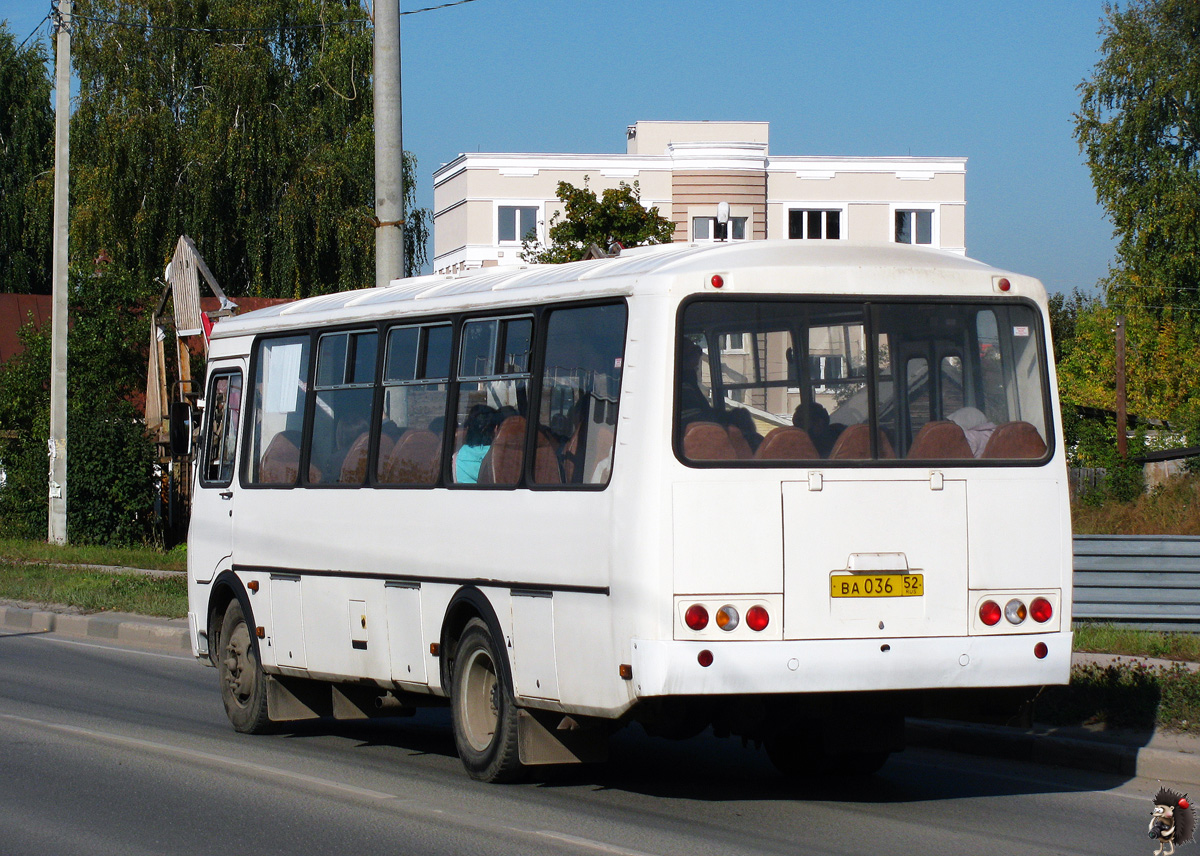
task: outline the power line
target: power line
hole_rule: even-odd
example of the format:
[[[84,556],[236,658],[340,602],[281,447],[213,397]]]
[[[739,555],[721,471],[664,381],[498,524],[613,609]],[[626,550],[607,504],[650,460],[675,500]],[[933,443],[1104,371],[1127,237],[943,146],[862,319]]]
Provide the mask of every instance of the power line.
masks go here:
[[[18,53],[25,45],[42,27],[50,18],[53,10],[47,13],[45,17],[41,20],[21,43],[17,48]]]
[[[333,26],[368,25],[372,23],[370,18],[341,19],[311,24],[281,24],[263,27],[191,27],[122,21],[75,14],[72,19],[89,23],[143,30],[177,32],[218,34],[229,33],[266,33],[295,30],[322,29]],[[402,16],[440,10],[477,1],[475,0],[454,0],[438,5],[400,12]]]

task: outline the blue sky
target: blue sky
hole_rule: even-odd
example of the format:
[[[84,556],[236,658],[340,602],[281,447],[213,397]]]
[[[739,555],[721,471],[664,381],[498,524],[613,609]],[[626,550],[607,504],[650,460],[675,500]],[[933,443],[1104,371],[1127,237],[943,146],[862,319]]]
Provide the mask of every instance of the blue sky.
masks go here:
[[[875,155],[966,156],[967,163],[967,250],[972,257],[1041,278],[1050,290],[1092,289],[1113,260],[1112,230],[1099,206],[1072,132],[1078,85],[1096,64],[1103,0],[1009,0],[1005,3],[764,0],[478,0],[460,6],[402,17],[404,144],[418,159],[418,202],[432,207],[431,172],[464,151],[623,153],[626,126],[638,120],[768,120],[771,153],[782,155]],[[49,0],[0,0],[0,16],[22,40],[49,9]],[[400,0],[406,12],[441,0]]]

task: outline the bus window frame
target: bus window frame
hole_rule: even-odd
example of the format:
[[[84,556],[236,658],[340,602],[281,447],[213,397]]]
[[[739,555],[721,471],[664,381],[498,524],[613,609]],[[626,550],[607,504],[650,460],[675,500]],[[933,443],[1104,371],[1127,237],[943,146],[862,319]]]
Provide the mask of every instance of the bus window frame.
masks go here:
[[[237,480],[241,463],[236,458],[227,480],[211,480],[206,477],[207,468],[210,463],[208,459],[211,437],[213,412],[211,406],[206,406],[206,410],[198,453],[198,476],[199,486],[203,488],[228,488]],[[236,430],[244,432],[245,411],[246,407],[245,377],[240,366],[236,367],[222,366],[213,370],[209,375],[206,402],[210,402],[217,383],[224,376],[231,385],[235,377],[241,379],[239,412],[235,420],[231,421],[226,418],[226,431],[231,423]],[[235,439],[235,455],[239,454],[244,437],[240,436]],[[227,385],[226,396],[226,408],[228,408],[229,388]]]
[[[787,294],[726,294],[698,293],[682,298],[676,311],[672,352],[675,363],[672,373],[671,446],[676,461],[687,469],[718,470],[762,469],[778,471],[804,469],[928,469],[932,466],[947,468],[1045,467],[1056,455],[1057,433],[1049,375],[1050,350],[1041,309],[1033,299],[1022,296],[969,295],[894,295],[877,293],[857,295],[819,293]],[[866,341],[875,345],[868,352],[866,376],[872,458],[863,459],[819,459],[790,461],[744,459],[728,460],[690,460],[683,454],[680,412],[681,343],[686,335],[715,333],[716,328],[684,332],[684,316],[689,307],[698,302],[849,304],[862,307]],[[903,304],[996,307],[1019,305],[1027,307],[1034,315],[1033,332],[1038,351],[1042,409],[1044,414],[1046,452],[1040,458],[919,460],[878,458],[878,419],[876,395],[878,372],[877,307]],[[719,369],[719,353],[715,356],[709,350],[710,372],[715,362]],[[796,339],[808,348],[806,327]],[[807,372],[801,359],[801,372],[807,382]],[[894,362],[890,368],[894,382],[896,371]],[[895,361],[895,355],[889,353],[889,360]]]
[[[460,381],[527,379],[529,385],[528,398],[530,413],[540,413],[548,317],[552,312],[603,306],[622,306],[624,318],[621,355],[622,365],[628,343],[629,303],[626,297],[607,297],[594,299],[565,301],[534,306],[524,305],[491,309],[476,313],[460,311],[444,314],[383,318],[370,323],[356,322],[310,328],[297,328],[253,335],[245,378],[256,378],[264,342],[279,339],[307,339],[309,356],[305,379],[299,473],[296,482],[288,484],[249,481],[250,426],[257,408],[251,394],[248,399],[244,381],[236,482],[241,490],[335,489],[429,490],[439,488],[460,490],[605,491],[613,479],[601,484],[540,484],[532,482],[535,461],[537,420],[528,417],[524,460],[520,479],[513,485],[475,485],[454,483],[450,477],[453,461],[457,401]],[[437,483],[430,485],[383,484],[377,478],[380,431],[379,420],[386,386],[382,378],[386,366],[387,338],[392,329],[406,327],[432,327],[449,325],[451,329],[450,362],[442,437],[442,460]],[[307,480],[311,449],[312,422],[316,406],[316,380],[320,338],[335,333],[376,332],[377,338],[367,478],[363,484],[314,483]],[[523,318],[532,320],[528,373],[459,378],[458,370],[464,326],[473,321],[509,321]],[[617,407],[619,412],[621,396],[619,389]],[[614,468],[617,454],[614,440]],[[366,388],[365,383],[352,386]]]

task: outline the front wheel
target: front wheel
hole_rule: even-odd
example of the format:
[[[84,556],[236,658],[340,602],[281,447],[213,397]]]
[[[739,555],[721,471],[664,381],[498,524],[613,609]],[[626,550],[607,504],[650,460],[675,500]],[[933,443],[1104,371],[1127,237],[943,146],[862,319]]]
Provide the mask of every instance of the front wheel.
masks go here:
[[[228,606],[223,617],[218,655],[216,659],[222,699],[227,715],[236,731],[244,733],[263,733],[269,730],[270,724],[267,709],[266,677],[260,666],[256,648],[240,603],[235,598]]]
[[[514,780],[522,771],[518,750],[518,711],[500,659],[503,655],[484,622],[475,618],[468,623],[458,643],[453,667],[452,690],[452,713],[456,746],[463,765],[472,778],[489,782],[505,782]]]

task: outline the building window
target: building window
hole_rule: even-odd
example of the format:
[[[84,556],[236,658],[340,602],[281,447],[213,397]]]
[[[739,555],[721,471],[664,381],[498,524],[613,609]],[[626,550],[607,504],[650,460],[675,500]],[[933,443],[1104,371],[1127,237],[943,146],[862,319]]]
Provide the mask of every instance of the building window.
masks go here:
[[[538,208],[534,206],[498,206],[498,242],[503,243],[512,243],[537,239],[537,222]]]
[[[716,217],[693,217],[692,222],[692,240],[698,242],[706,242],[720,240],[716,237],[717,231]],[[730,217],[727,226],[727,235],[726,240],[735,241],[742,241],[747,239],[747,217]]]
[[[840,239],[841,235],[840,221],[842,213],[840,209],[791,209],[789,213],[789,239],[828,239],[833,240]]]
[[[933,210],[896,210],[895,215],[895,242],[909,244],[931,245],[933,241]]]

